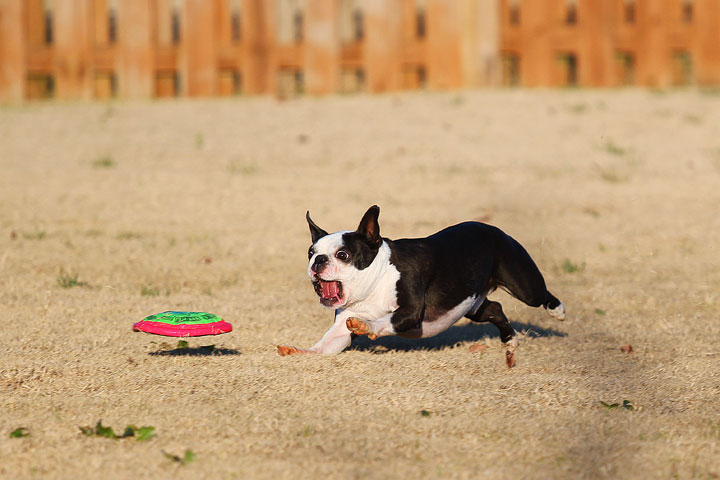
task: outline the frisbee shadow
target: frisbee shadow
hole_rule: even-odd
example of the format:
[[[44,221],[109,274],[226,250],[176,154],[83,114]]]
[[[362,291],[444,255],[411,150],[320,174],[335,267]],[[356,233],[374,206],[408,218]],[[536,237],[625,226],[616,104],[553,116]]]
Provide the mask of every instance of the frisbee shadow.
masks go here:
[[[188,347],[176,348],[168,350],[163,349],[155,351],[149,353],[150,356],[213,356],[236,355],[242,354],[237,349],[225,348],[218,348],[213,345],[205,345],[207,346]]]
[[[478,324],[473,322],[463,325],[454,325],[444,332],[433,337],[421,339],[408,339],[396,336],[381,337],[373,341],[366,336],[359,336],[354,339],[351,346],[348,350],[364,351],[379,354],[389,351],[440,350],[466,342],[476,342],[486,338],[497,339],[499,342],[499,333],[496,327],[489,323]],[[556,337],[566,337],[567,333],[551,328],[544,328],[529,323],[517,322],[510,322],[515,331],[524,333],[531,338]]]

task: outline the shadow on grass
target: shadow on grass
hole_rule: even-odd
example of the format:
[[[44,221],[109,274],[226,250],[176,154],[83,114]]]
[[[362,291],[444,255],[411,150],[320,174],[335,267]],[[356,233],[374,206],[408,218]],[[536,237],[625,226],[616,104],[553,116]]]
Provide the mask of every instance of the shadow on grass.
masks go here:
[[[210,346],[203,346],[193,347],[177,348],[169,350],[160,350],[149,352],[149,356],[212,356],[235,355],[241,355],[240,351],[235,349],[221,348],[217,348],[212,345]]]
[[[475,342],[487,337],[500,340],[498,331],[492,324],[486,323],[481,324],[469,323],[465,325],[457,325],[436,336],[423,339],[407,339],[395,336],[382,337],[374,341],[365,336],[355,338],[349,350],[368,351],[375,353],[384,353],[388,350],[401,351],[426,350],[439,350],[466,342]],[[525,333],[529,338],[554,337],[566,337],[567,333],[551,328],[543,328],[528,323],[516,322],[510,322],[516,331]],[[377,347],[384,347],[380,351]]]

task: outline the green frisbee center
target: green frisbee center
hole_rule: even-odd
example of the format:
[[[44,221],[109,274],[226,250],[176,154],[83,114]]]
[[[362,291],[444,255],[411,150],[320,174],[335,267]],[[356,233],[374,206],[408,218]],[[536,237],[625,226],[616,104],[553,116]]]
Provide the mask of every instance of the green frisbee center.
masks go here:
[[[160,322],[174,325],[189,324],[208,324],[222,321],[222,319],[216,315],[210,313],[202,312],[167,311],[159,314],[151,315],[143,319],[143,321]]]

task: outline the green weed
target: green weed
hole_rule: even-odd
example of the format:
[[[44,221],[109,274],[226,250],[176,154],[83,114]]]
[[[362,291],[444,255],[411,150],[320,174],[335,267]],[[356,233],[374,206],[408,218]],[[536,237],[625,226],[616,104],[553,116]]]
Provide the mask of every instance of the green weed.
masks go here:
[[[623,175],[613,168],[604,167],[596,163],[595,165],[599,173],[602,180],[609,183],[618,183],[622,182],[629,181],[630,177],[627,175]]]
[[[237,175],[237,174],[245,176],[253,175],[258,173],[259,169],[258,165],[253,161],[245,161],[237,159],[229,161],[227,168],[228,172],[233,175]]]
[[[140,239],[144,236],[141,233],[128,231],[124,231],[117,234],[116,238],[120,240],[127,240]]]
[[[720,88],[716,87],[701,87],[698,91],[701,95],[710,96],[720,96]]]
[[[582,103],[578,103],[580,104],[575,104],[568,106],[568,111],[575,114],[582,114],[586,112],[588,108],[587,104]]]
[[[87,282],[79,280],[79,273],[71,274],[61,269],[59,274],[57,278],[57,282],[60,287],[64,289],[67,289],[75,287],[88,287],[89,285]]]
[[[465,173],[465,169],[463,165],[458,163],[454,163],[445,167],[445,170],[448,175],[461,175]]]
[[[622,176],[614,170],[608,169],[603,169],[601,172],[601,178],[605,181],[609,183],[619,183],[625,180],[625,177]]]
[[[300,430],[299,435],[306,438],[311,436],[315,434],[315,430],[312,426],[308,426],[306,425]]]
[[[604,146],[604,150],[608,153],[617,156],[623,156],[627,153],[627,149],[620,146],[610,139],[606,140]]]
[[[583,212],[595,218],[599,218],[600,217],[600,213],[597,209],[590,207],[588,207],[584,209]]]
[[[240,280],[240,275],[236,273],[232,274],[222,275],[219,280],[219,285],[221,288],[225,288],[237,285]]]
[[[595,309],[595,314],[599,315],[600,316],[605,316],[607,312],[605,310],[598,308]]]
[[[584,271],[586,265],[584,261],[582,264],[573,263],[570,259],[565,259],[562,264],[562,268],[565,272],[570,274]]]
[[[602,401],[599,402],[608,410],[619,408],[622,408],[631,411],[635,409],[635,408],[629,400],[623,400],[622,404],[618,403],[614,403],[610,404],[606,402]]]
[[[114,159],[110,154],[106,154],[98,157],[92,161],[92,166],[97,169],[107,169],[115,167],[116,163]]]
[[[210,240],[210,236],[208,234],[204,233],[205,234],[195,234],[187,236],[185,240],[189,243],[195,245],[204,243]]]
[[[95,436],[113,439],[118,439],[131,437],[135,437],[137,441],[146,441],[151,439],[154,435],[155,427],[151,426],[136,427],[135,425],[129,425],[125,427],[123,434],[117,435],[111,427],[103,426],[100,419],[94,427],[84,426],[86,427],[78,427],[83,434],[87,436]]]
[[[45,238],[47,234],[46,235],[46,231],[42,230],[37,230],[34,232],[24,232],[22,233],[22,237],[27,240],[41,240]]]
[[[182,457],[178,455],[172,454],[162,450],[163,455],[167,458],[179,464],[184,465],[194,462],[196,459],[196,455],[191,449],[186,449]]]
[[[465,98],[461,95],[455,95],[451,100],[451,105],[456,106],[460,106],[464,104],[465,102]]]
[[[10,438],[19,438],[28,437],[30,434],[29,430],[25,427],[19,427],[12,431],[9,435]]]
[[[205,143],[204,136],[202,133],[199,132],[195,134],[195,147],[199,150],[203,149]]]
[[[160,294],[160,290],[156,287],[151,284],[147,284],[149,285],[145,285],[141,286],[141,296],[159,296]]]

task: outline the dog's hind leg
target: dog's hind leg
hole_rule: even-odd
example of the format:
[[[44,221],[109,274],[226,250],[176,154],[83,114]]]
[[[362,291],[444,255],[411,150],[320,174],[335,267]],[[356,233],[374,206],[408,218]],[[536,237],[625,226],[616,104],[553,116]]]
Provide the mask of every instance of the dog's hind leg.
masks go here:
[[[490,322],[499,330],[501,340],[506,348],[506,365],[511,368],[515,365],[515,351],[519,344],[518,336],[510,324],[502,309],[500,303],[485,299],[481,305],[475,313],[467,317],[474,322]]]
[[[516,241],[507,235],[497,258],[492,280],[496,284],[521,301],[532,307],[544,307],[550,315],[559,320],[565,320],[565,308],[562,302],[547,289],[543,276],[526,250]]]
[[[475,313],[466,317],[474,322],[483,323],[488,322],[493,324],[499,330],[501,341],[506,344],[511,343],[517,343],[517,338],[516,333],[503,312],[501,304],[497,302],[485,299],[478,309]]]

